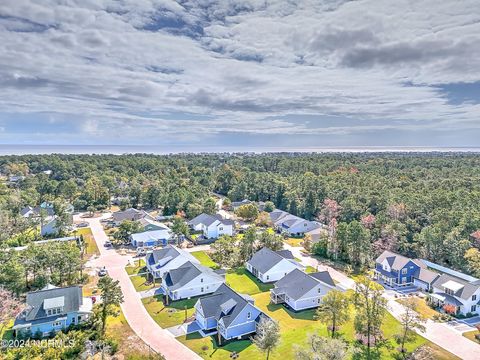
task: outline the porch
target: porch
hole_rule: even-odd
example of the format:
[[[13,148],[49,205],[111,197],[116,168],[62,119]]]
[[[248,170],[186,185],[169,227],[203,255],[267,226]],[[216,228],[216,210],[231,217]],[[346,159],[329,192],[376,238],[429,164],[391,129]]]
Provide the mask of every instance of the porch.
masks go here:
[[[285,303],[285,292],[278,288],[275,288],[270,291],[270,298],[272,303],[275,304],[280,304]]]

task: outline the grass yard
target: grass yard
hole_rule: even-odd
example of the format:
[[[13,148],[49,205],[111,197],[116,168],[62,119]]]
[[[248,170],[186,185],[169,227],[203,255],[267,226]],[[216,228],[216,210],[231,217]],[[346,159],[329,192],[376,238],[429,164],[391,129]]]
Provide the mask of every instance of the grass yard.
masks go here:
[[[269,292],[254,295],[256,305],[271,317],[279,322],[281,330],[281,338],[279,346],[270,355],[270,360],[281,359],[295,359],[294,344],[301,346],[306,346],[308,335],[312,333],[317,333],[323,336],[328,336],[326,325],[314,320],[314,310],[309,310],[296,313],[288,310],[282,305],[276,305],[270,304]],[[184,344],[205,359],[225,360],[230,359],[230,354],[234,351],[240,353],[240,359],[265,359],[265,354],[261,353],[250,340],[234,341],[222,347],[218,347],[213,337],[202,338],[195,334],[177,338]],[[397,359],[399,354],[397,350],[398,345],[393,341],[393,335],[400,331],[401,324],[388,313],[382,328],[387,339],[387,346],[380,348],[377,354],[373,354],[372,359]],[[342,327],[340,331],[342,337],[352,343],[354,338],[353,317],[353,308],[352,310],[352,318],[350,322]],[[422,337],[417,335],[414,342],[407,344],[408,351],[412,351],[419,346],[426,344],[430,346],[429,342]],[[435,347],[436,359],[457,359],[454,356]],[[364,358],[361,353],[357,358]]]
[[[185,320],[185,306],[187,309],[187,318],[190,318],[194,312],[194,306],[198,298],[187,299],[173,302],[168,306],[165,306],[163,302],[163,295],[158,295],[142,299],[145,308],[152,318],[163,328],[167,328],[173,326],[182,324]]]
[[[96,243],[91,231],[91,229],[87,227],[88,228],[80,228],[75,231],[73,235],[78,236],[82,235],[85,243],[85,253],[87,256],[100,255],[99,250]]]
[[[10,340],[14,338],[13,335],[13,330],[10,328],[12,328],[14,324],[14,320],[12,319],[5,325],[0,333],[0,339],[6,340]]]
[[[472,331],[466,332],[462,334],[465,337],[474,342],[478,344],[480,344],[480,341],[475,338],[475,335],[480,334],[480,331],[476,330],[474,330]]]
[[[305,271],[307,272],[305,273],[312,273],[317,272],[317,270],[311,266],[307,266]]]
[[[440,313],[428,306],[428,305],[425,300],[425,299],[418,298],[414,298],[417,306],[417,311],[423,318],[427,319],[431,319],[435,316],[433,315],[437,315]],[[400,300],[395,300],[398,302],[402,304],[403,304],[407,303],[405,299],[398,299]]]
[[[134,286],[137,292],[148,290],[159,286],[160,284],[158,283],[155,285],[152,283],[147,284],[148,281],[147,274],[142,274],[144,275],[136,275],[130,276],[130,279]]]
[[[136,275],[147,271],[145,260],[143,258],[134,261],[135,265],[136,266],[126,266],[125,269],[128,275]]]
[[[191,253],[195,258],[199,260],[202,265],[213,269],[218,269],[219,267],[219,265],[212,260],[208,254],[204,251],[196,251]]]
[[[273,284],[263,284],[251,274],[243,267],[227,272],[226,277],[226,282],[231,288],[240,293],[252,295],[268,291],[273,288]]]
[[[293,238],[291,237],[283,241],[291,246],[296,247],[302,247],[303,241],[305,239],[301,238]]]

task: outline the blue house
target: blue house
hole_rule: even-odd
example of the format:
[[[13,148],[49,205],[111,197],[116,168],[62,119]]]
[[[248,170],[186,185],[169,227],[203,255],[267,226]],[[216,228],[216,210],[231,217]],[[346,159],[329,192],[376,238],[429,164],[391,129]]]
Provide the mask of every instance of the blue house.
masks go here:
[[[146,231],[144,232],[132,234],[130,236],[131,243],[134,247],[139,248],[144,247],[165,246],[174,239],[171,231],[167,228],[168,229]]]
[[[262,317],[267,317],[264,313],[254,305],[254,299],[247,295],[239,294],[223,283],[213,294],[199,299],[195,305],[195,322],[201,335],[205,336],[217,334],[220,343],[222,339],[229,340],[242,337],[256,332],[258,323]]]
[[[415,261],[401,255],[385,250],[375,261],[374,278],[381,281],[390,286],[402,286],[413,285],[415,277],[419,272],[421,268]]]
[[[60,288],[49,285],[41,290],[28,293],[26,300],[27,307],[15,320],[13,329],[16,333],[30,334],[34,335],[38,333],[43,336],[47,336],[51,333],[67,329],[70,325],[74,325],[82,323],[88,320],[92,313],[93,302],[91,298],[82,297],[82,288],[78,286]]]

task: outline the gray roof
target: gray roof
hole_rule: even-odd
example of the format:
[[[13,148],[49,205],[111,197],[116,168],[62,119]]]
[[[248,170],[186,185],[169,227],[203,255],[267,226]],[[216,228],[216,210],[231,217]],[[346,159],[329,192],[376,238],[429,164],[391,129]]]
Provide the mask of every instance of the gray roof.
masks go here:
[[[194,263],[188,261],[178,268],[170,270],[164,275],[163,280],[168,287],[172,291],[181,288],[188,283],[194,279],[202,274],[213,277],[217,278],[219,281],[223,281],[225,278],[218,274],[211,269],[202,265]]]
[[[222,284],[214,293],[198,300],[198,301],[206,318],[214,318],[218,321],[222,319],[225,326],[228,327],[231,323],[241,312],[248,304],[254,304],[249,296],[247,298],[231,289],[228,285]]]
[[[424,282],[428,284],[430,284],[434,282],[440,275],[440,274],[425,268],[421,268],[415,273],[415,277]],[[417,263],[416,261],[413,262]]]
[[[226,225],[232,225],[234,224],[233,220],[225,219],[220,215],[218,214],[211,215],[203,213],[202,213],[188,222],[189,226],[195,226],[199,224],[203,224],[207,226],[209,226],[218,220],[219,221],[223,224]]]
[[[51,288],[28,293],[27,296],[26,301],[28,308],[25,318],[26,321],[30,321],[48,317],[47,316],[46,309],[50,306],[58,305],[59,307],[63,305],[63,312],[56,317],[72,312],[78,311],[83,302],[82,289],[78,286],[71,286],[73,287],[59,288]]]
[[[276,209],[269,213],[270,218],[272,222],[276,222],[278,220],[282,217],[288,215],[289,213],[279,209]]]
[[[114,221],[121,222],[119,221],[129,220],[133,221],[138,220],[145,216],[145,213],[141,211],[134,208],[130,208],[123,211],[119,211],[112,214]]]
[[[453,281],[464,286],[457,291],[456,291],[454,295],[465,300],[470,299],[473,294],[480,288],[480,280],[473,282],[469,282],[463,279],[458,278],[447,274],[442,274],[433,282],[432,286],[437,288],[444,289],[442,285],[449,281]]]
[[[285,294],[296,301],[320,284],[323,283],[331,287],[335,287],[335,284],[328,271],[324,271],[310,274],[308,274],[298,269],[296,269],[291,272],[275,283],[274,293],[279,294]]]
[[[265,247],[256,252],[251,258],[248,262],[254,268],[263,273],[269,270],[274,266],[284,259],[294,259],[293,254],[288,250],[281,250],[277,252]]]
[[[167,245],[167,246],[161,249],[154,250],[149,254],[147,256],[147,263],[152,264],[150,265],[156,264],[159,260],[164,259],[170,257],[170,259],[174,259],[182,254],[180,252],[178,249],[171,245]]]
[[[381,263],[386,259],[391,268],[395,270],[401,270],[411,259],[408,258],[398,254],[385,250],[376,260],[377,263]]]

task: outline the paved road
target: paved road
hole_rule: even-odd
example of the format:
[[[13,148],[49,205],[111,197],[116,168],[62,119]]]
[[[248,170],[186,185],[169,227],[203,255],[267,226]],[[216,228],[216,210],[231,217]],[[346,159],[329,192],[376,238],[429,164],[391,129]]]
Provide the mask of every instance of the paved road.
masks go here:
[[[418,333],[427,339],[464,360],[476,360],[480,359],[480,346],[462,336],[460,332],[454,330],[446,324],[428,320],[425,324],[426,331]],[[284,248],[290,250],[296,258],[300,259],[302,264],[306,266],[311,266],[320,270],[328,270],[333,279],[337,281],[342,287],[348,289],[354,287],[355,283],[351,278],[327,265],[322,264],[317,260],[311,256],[305,255],[300,251],[304,248],[298,247],[293,247],[284,243]],[[384,295],[388,301],[388,310],[394,317],[400,320],[402,315],[405,311],[404,306],[397,302],[394,297],[390,292],[386,291]]]
[[[83,220],[88,222],[100,252],[100,256],[92,261],[92,265],[100,267],[105,266],[110,276],[114,279],[119,281],[124,297],[124,302],[121,307],[127,321],[132,329],[144,342],[163,355],[169,360],[178,360],[201,359],[198,355],[176,340],[170,332],[160,327],[150,316],[142,304],[140,296],[136,291],[131,282],[128,275],[124,269],[128,262],[128,257],[118,254],[115,250],[105,248],[104,245],[108,238],[100,222],[100,218],[88,218]]]

